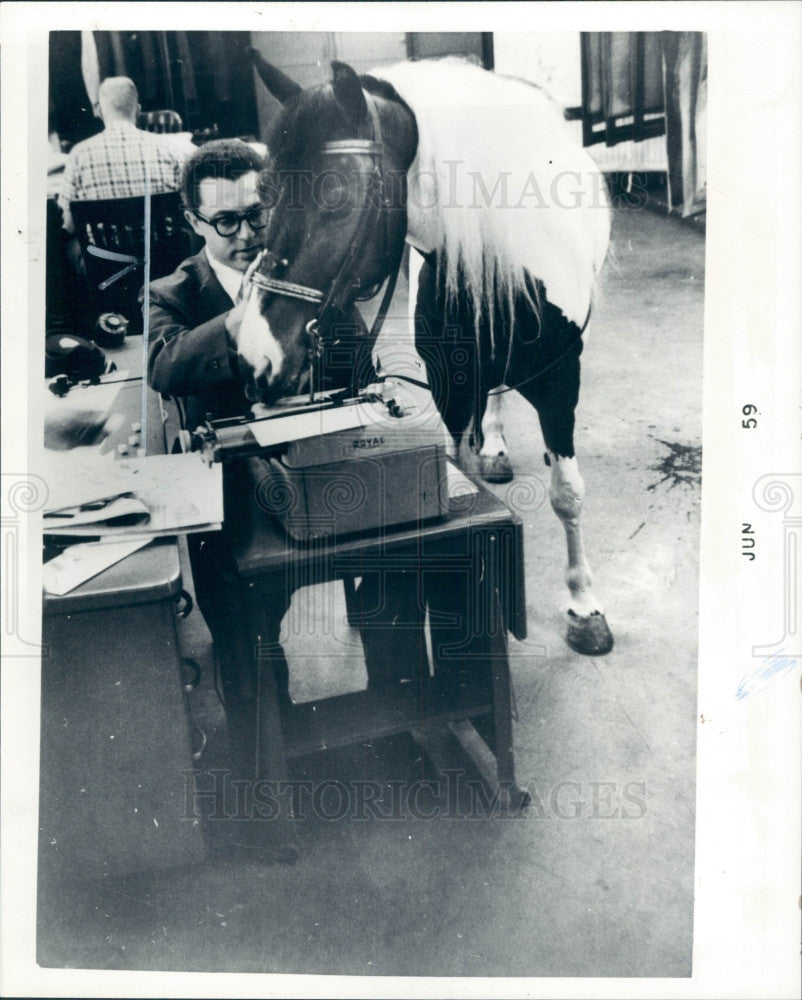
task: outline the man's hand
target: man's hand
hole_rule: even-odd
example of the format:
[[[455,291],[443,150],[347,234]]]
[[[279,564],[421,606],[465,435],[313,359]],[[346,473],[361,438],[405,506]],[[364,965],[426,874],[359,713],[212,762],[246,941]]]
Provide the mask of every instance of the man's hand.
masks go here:
[[[96,410],[77,410],[60,407],[45,413],[44,440],[45,448],[57,451],[64,451],[80,448],[95,451],[105,438],[116,431],[124,420],[120,414],[109,415],[105,412]]]
[[[248,305],[253,287],[251,281],[252,276],[260,265],[266,251],[262,250],[257,255],[244,274],[237,298],[234,307],[227,315],[225,321],[226,328],[234,344],[237,344],[241,325]]]

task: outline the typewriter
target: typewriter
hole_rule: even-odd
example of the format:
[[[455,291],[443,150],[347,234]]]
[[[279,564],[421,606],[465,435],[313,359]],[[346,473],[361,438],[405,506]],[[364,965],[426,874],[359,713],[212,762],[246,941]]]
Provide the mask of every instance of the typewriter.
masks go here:
[[[207,421],[191,435],[191,445],[208,463],[247,459],[257,484],[257,501],[283,524],[288,533],[297,541],[380,531],[398,526],[418,524],[446,516],[449,507],[445,450],[442,439],[421,428],[417,405],[397,384],[387,380],[353,396],[344,390],[283,399],[271,408],[259,407],[254,416]]]

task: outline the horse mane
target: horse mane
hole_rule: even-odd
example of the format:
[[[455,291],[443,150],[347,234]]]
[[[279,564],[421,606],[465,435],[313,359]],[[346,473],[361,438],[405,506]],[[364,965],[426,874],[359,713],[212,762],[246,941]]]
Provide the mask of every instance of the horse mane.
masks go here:
[[[394,87],[387,81],[379,78],[371,74],[364,74],[359,77],[361,85],[371,94],[391,101],[395,101],[403,104],[404,102]]]
[[[424,209],[436,213],[437,251],[449,298],[466,293],[472,302],[477,330],[483,315],[492,325],[495,302],[506,316],[513,317],[515,301],[523,298],[539,316],[536,285],[541,284],[548,300],[579,326],[584,324],[609,240],[609,209],[604,182],[595,163],[570,134],[559,110],[540,89],[524,81],[496,75],[458,58],[409,62],[372,70],[370,76],[390,86],[414,113],[418,131],[418,153],[409,173],[412,198],[414,174],[434,180],[436,197]]]

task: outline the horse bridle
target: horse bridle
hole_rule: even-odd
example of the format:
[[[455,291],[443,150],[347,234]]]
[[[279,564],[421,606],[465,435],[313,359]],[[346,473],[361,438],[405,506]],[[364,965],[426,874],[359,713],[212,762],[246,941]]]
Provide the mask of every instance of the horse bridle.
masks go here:
[[[383,251],[388,278],[383,298],[369,333],[371,343],[375,342],[388,311],[401,263],[402,241],[395,260],[391,260],[389,212],[392,206],[386,193],[380,123],[374,102],[369,94],[365,94],[373,135],[372,139],[349,139],[326,142],[320,150],[328,156],[350,154],[372,157],[372,166],[358,223],[340,267],[325,292],[314,287],[286,281],[256,269],[251,280],[256,287],[266,292],[319,305],[317,313],[305,326],[311,342],[307,350],[312,397],[314,397],[314,365],[324,352],[324,335],[330,314],[341,313],[350,299],[363,301],[376,296],[384,279],[366,292],[359,294],[360,282],[351,278],[351,269],[361,254],[374,225],[383,217],[384,222]],[[280,261],[268,248],[264,259],[271,270],[275,270]]]

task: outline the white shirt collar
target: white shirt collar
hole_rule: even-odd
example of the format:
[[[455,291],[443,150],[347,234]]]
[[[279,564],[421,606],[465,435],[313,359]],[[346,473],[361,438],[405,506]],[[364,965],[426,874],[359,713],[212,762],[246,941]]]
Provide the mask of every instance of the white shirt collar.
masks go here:
[[[244,277],[243,273],[217,260],[208,250],[208,248],[204,248],[209,264],[221,285],[231,299],[235,304]]]

